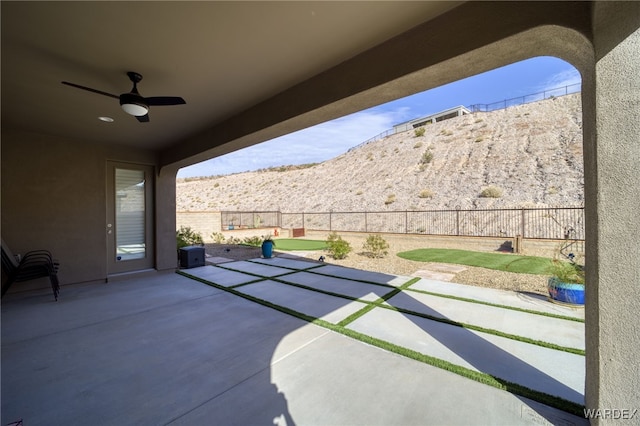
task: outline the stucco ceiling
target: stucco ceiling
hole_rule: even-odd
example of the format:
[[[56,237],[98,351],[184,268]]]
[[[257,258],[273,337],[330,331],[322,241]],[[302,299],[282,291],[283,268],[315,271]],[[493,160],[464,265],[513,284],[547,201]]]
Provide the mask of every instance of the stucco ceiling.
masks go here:
[[[2,67],[2,126],[71,138],[92,143],[113,143],[155,149],[168,147],[193,133],[201,132],[242,111],[456,6],[453,2],[13,2],[1,1]],[[182,96],[187,105],[150,108],[150,123],[140,123],[120,109],[118,100],[62,85],[60,81],[68,81],[118,95],[130,91],[131,84],[126,75],[126,71],[135,71],[145,76],[138,88],[143,96]],[[113,117],[114,123],[98,121],[99,116]]]

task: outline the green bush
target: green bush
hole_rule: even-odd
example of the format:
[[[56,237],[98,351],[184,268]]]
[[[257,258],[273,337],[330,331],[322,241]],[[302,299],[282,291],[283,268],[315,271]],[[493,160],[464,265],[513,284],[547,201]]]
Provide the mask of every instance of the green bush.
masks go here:
[[[261,237],[257,236],[253,236],[251,237],[245,237],[243,241],[243,244],[257,247],[261,246],[263,240]]]
[[[384,203],[385,205],[389,205],[395,202],[396,201],[396,197],[395,194],[390,194],[387,198]]]
[[[425,128],[423,127],[419,127],[414,130],[415,136],[416,137],[420,137],[424,136],[425,132]]]
[[[433,198],[434,194],[434,193],[432,190],[428,189],[422,189],[419,194],[419,198]]]
[[[421,172],[425,170],[427,165],[432,161],[434,156],[433,152],[429,149],[427,149],[423,154],[419,162],[419,167]]]
[[[193,230],[189,227],[181,226],[179,230],[176,231],[177,248],[179,249],[187,246],[196,245],[200,245],[204,244],[203,239],[201,234]]]
[[[220,244],[224,242],[225,238],[223,234],[218,232],[215,232],[211,234],[211,238],[216,244]]]
[[[488,187],[483,189],[480,194],[480,197],[487,198],[499,198],[502,196],[503,192],[504,191],[500,188],[495,186],[490,186]]]
[[[238,238],[231,236],[226,240],[226,244],[237,245],[243,243],[243,241]]]
[[[387,255],[388,251],[389,245],[384,238],[379,235],[369,235],[363,245],[363,249],[368,256],[376,258],[381,258]]]
[[[327,249],[330,255],[335,259],[345,259],[352,250],[350,243],[342,239],[336,232],[332,232],[328,237],[326,241]]]
[[[577,264],[568,262],[562,261],[558,259],[554,259],[551,263],[550,271],[553,276],[557,277],[559,281],[566,283],[570,283],[585,284],[585,272],[583,267]]]

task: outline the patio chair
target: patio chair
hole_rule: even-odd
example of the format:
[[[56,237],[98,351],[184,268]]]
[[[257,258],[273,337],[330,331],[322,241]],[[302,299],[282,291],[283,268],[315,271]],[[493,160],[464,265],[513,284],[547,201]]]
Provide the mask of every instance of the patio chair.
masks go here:
[[[26,281],[42,277],[49,277],[55,300],[57,301],[59,290],[59,283],[57,274],[59,263],[53,259],[51,253],[46,250],[40,250],[30,251],[23,255],[19,261],[10,250],[2,238],[1,251],[3,274],[1,296],[3,297],[7,291],[14,282]]]

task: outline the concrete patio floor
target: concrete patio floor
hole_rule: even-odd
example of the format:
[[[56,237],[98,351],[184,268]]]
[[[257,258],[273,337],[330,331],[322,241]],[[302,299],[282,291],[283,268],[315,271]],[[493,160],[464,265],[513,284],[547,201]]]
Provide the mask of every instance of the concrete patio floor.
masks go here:
[[[489,299],[498,304],[578,318],[582,313],[528,296],[423,279],[407,286],[411,279],[279,257],[227,263],[182,271],[219,287],[214,287],[176,273],[162,273],[103,284],[65,286],[57,303],[47,290],[8,294],[2,301],[2,426],[22,418],[25,425],[78,424],[107,425],[138,424],[240,425],[447,424],[587,424],[585,419],[380,348],[242,297],[251,297],[400,346],[583,404],[584,357],[433,320],[429,317],[485,327],[546,342],[552,329],[560,346],[584,349],[583,323],[437,296],[451,293],[467,299]],[[384,303],[402,310],[392,310],[377,306],[355,319],[352,315],[395,290]],[[562,358],[571,366],[562,371],[556,366]]]

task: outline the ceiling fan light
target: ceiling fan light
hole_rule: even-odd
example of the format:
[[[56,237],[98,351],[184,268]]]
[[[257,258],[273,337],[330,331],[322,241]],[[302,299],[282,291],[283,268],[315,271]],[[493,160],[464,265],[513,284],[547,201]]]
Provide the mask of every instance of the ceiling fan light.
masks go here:
[[[121,105],[123,110],[127,113],[134,116],[143,116],[147,114],[148,112],[148,108],[144,105],[133,103],[124,103]]]

